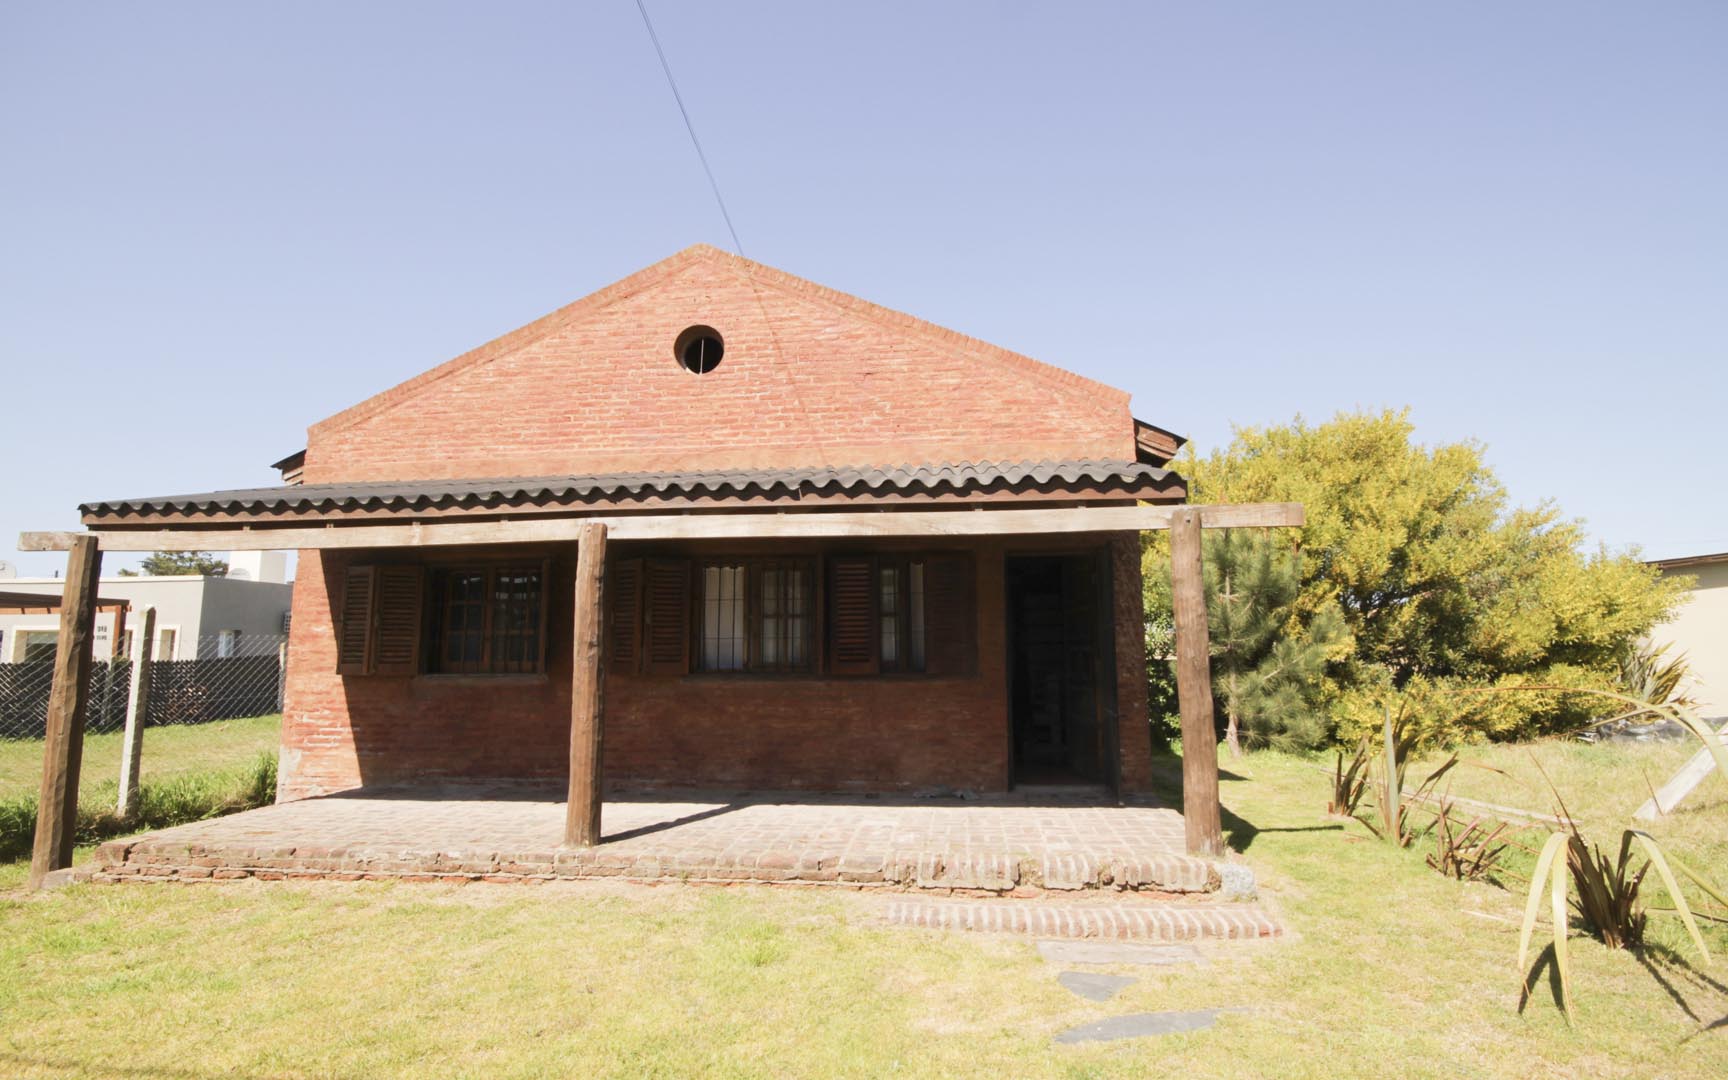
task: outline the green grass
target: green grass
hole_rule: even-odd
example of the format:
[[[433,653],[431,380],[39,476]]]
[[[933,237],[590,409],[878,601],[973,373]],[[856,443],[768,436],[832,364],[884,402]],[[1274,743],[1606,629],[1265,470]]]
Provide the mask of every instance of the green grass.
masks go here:
[[[279,714],[190,725],[176,725],[146,728],[140,769],[144,780],[160,779],[179,774],[228,770],[250,763],[260,752],[276,750],[282,721]],[[0,740],[0,799],[39,792],[43,759],[43,740]],[[80,786],[81,800],[88,800],[102,784],[117,790],[122,738],[121,732],[87,735],[84,744]]]
[[[879,897],[822,890],[574,885],[533,887],[298,884],[84,887],[0,900],[0,1076],[593,1076],[1250,1077],[1714,1077],[1728,1074],[1728,990],[1719,971],[1691,967],[1676,929],[1657,919],[1651,948],[1639,956],[1574,939],[1578,1026],[1569,1029],[1544,993],[1520,1016],[1514,963],[1520,897],[1500,888],[1447,881],[1423,866],[1421,851],[1395,851],[1356,825],[1324,817],[1327,783],[1314,760],[1264,753],[1225,766],[1226,830],[1260,875],[1264,899],[1291,931],[1276,943],[1207,946],[1211,964],[1199,969],[1123,970],[1141,979],[1111,1003],[1091,1004],[1066,993],[1026,939],[885,928]],[[1209,1031],[1107,1046],[1053,1046],[1050,1035],[1069,1026],[1134,1011],[1242,1006]],[[1607,757],[1579,764],[1579,775],[1627,799],[1618,763]],[[1699,828],[1728,832],[1728,812],[1710,805]],[[1712,947],[1728,953],[1718,926]]]
[[[112,836],[193,821],[273,802],[280,716],[265,716],[191,726],[148,729],[145,735],[136,816],[124,821],[116,817],[121,737],[118,733],[88,736],[80,773],[77,841],[85,847]],[[33,840],[43,749],[42,740],[0,742],[0,888],[12,887],[22,877]]]

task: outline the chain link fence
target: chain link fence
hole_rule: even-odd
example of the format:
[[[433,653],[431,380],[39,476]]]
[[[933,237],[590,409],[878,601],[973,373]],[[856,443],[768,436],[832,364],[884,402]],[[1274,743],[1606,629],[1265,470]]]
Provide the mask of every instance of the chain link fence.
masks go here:
[[[145,726],[204,723],[217,720],[273,714],[281,712],[286,639],[284,635],[224,634],[199,638],[193,659],[157,660],[151,664],[152,686]],[[38,649],[17,662],[0,662],[0,739],[43,739],[54,664],[53,648]],[[132,671],[130,656],[111,660],[97,656],[90,674],[86,729],[90,733],[120,731],[125,725]]]

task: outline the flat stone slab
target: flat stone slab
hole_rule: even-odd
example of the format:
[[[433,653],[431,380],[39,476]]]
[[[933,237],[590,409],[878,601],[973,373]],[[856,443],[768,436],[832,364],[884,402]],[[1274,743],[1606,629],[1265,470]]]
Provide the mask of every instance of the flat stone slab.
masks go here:
[[[1065,1030],[1054,1037],[1055,1042],[1065,1044],[1104,1042],[1181,1033],[1206,1029],[1213,1026],[1220,1010],[1197,1010],[1130,1014],[1111,1018]]]
[[[1152,966],[1205,965],[1206,959],[1195,946],[1176,944],[1167,945],[1130,942],[1074,940],[1046,940],[1037,943],[1039,953],[1048,962],[1062,964],[1123,965]]]
[[[1080,997],[1090,1001],[1101,1002],[1110,1000],[1122,990],[1138,981],[1131,977],[1090,972],[1068,971],[1060,973],[1057,980],[1063,987]]]

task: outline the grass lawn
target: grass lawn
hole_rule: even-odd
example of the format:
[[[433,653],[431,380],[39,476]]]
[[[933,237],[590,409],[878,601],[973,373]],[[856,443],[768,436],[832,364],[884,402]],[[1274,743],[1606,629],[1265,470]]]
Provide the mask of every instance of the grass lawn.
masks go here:
[[[141,766],[142,780],[157,780],[180,774],[229,770],[247,765],[260,753],[277,749],[281,723],[279,714],[190,725],[172,725],[145,729]],[[39,792],[45,744],[39,740],[0,740],[0,799]],[[117,793],[122,741],[121,732],[88,735],[85,739],[80,778],[80,799],[89,800],[102,785]]]
[[[1491,885],[1451,883],[1424,867],[1421,852],[1391,850],[1358,826],[1323,816],[1328,784],[1313,760],[1261,753],[1225,766],[1226,830],[1261,876],[1264,900],[1290,930],[1279,942],[1207,946],[1211,964],[1195,969],[1121,969],[1141,980],[1108,1004],[1088,1003],[1063,991],[1028,939],[886,928],[878,896],[819,890],[702,887],[266,884],[82,887],[0,901],[0,1076],[597,1076],[1514,1077],[1728,1076],[1728,985],[1681,952],[1676,928],[1656,919],[1650,948],[1638,956],[1574,938],[1578,1025],[1568,1029],[1544,988],[1520,1016],[1514,962],[1520,897]],[[1210,1031],[1123,1043],[1057,1047],[1049,1037],[1066,1027],[1134,1011],[1240,1006]],[[1604,825],[1634,783],[1587,756],[1577,768],[1597,788]],[[1728,802],[1718,793],[1682,829],[1728,834]],[[1728,953],[1728,935],[1716,928],[1712,946]]]
[[[115,819],[122,738],[120,732],[86,737],[79,782],[79,842],[123,833],[133,826],[166,825],[213,815],[236,805],[256,805],[273,797],[273,774],[260,771],[274,764],[281,717],[272,715],[191,725],[147,729],[142,752],[139,814],[143,822]],[[0,890],[16,888],[27,875],[28,857],[8,862],[15,853],[28,853],[33,837],[43,755],[43,740],[0,740]]]

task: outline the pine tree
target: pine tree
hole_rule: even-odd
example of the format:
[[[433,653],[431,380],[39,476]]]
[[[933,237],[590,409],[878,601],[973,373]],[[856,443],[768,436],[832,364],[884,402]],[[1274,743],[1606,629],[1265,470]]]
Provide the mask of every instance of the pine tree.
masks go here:
[[[1253,742],[1312,745],[1324,738],[1327,727],[1318,697],[1328,658],[1344,644],[1347,635],[1341,615],[1332,606],[1318,611],[1304,623],[1295,611],[1302,584],[1296,555],[1264,531],[1222,530],[1206,535],[1204,561],[1213,670],[1213,689],[1217,710],[1226,717],[1226,741],[1233,755],[1241,754],[1244,730]]]

